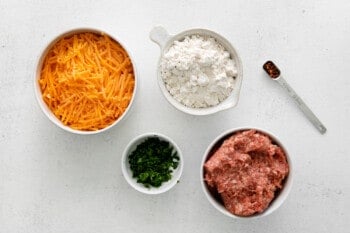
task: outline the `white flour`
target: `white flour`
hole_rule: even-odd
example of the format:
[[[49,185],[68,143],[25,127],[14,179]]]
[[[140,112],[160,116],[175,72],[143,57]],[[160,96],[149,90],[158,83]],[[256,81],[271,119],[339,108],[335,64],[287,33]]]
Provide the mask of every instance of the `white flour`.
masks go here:
[[[168,51],[164,55],[160,64],[161,74],[166,87],[170,94],[178,101],[188,107],[203,108],[217,105],[228,97],[233,89],[235,78],[237,72],[234,61],[230,59],[230,55],[213,37],[205,37],[197,35],[187,37],[182,41],[175,41]]]

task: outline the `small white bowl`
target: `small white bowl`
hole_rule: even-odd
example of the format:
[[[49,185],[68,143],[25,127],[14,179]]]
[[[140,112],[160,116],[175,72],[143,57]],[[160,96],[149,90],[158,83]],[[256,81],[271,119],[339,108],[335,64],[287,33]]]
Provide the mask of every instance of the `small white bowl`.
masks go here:
[[[181,150],[173,140],[166,136],[158,133],[145,133],[135,138],[128,144],[123,153],[122,158],[121,164],[123,176],[130,185],[131,186],[138,191],[147,194],[158,194],[163,193],[169,190],[173,187],[178,183],[182,173],[184,161],[183,160],[183,156]],[[128,157],[136,148],[139,144],[143,142],[148,138],[153,138],[155,137],[160,139],[160,140],[169,142],[172,146],[177,152],[177,154],[180,158],[178,166],[172,173],[172,177],[169,181],[165,182],[159,187],[153,187],[147,188],[142,184],[137,182],[137,180],[132,177],[132,172],[129,164]]]
[[[41,109],[44,113],[54,124],[63,129],[69,132],[82,135],[87,135],[100,133],[105,131],[111,128],[121,122],[129,113],[134,101],[137,90],[138,83],[137,79],[137,72],[135,62],[130,53],[122,43],[113,36],[107,33],[97,29],[87,28],[79,28],[77,29],[70,30],[59,35],[48,44],[43,51],[40,56],[38,60],[37,67],[34,80],[34,88],[37,101]],[[130,57],[133,68],[135,81],[133,94],[129,104],[127,108],[123,114],[112,124],[102,129],[93,131],[76,130],[68,126],[63,124],[52,112],[42,98],[42,94],[40,86],[38,80],[40,79],[42,66],[45,58],[51,48],[62,38],[84,32],[88,32],[95,33],[101,35],[101,34],[108,35],[112,39],[120,44],[124,49]]]
[[[207,115],[211,114],[227,109],[234,107],[238,103],[242,80],[243,78],[243,70],[242,63],[237,51],[231,44],[228,40],[223,37],[215,32],[205,29],[195,29],[187,30],[175,35],[169,35],[167,31],[161,26],[156,26],[158,27],[154,27],[150,33],[150,39],[159,45],[161,50],[161,54],[158,63],[157,71],[158,81],[159,87],[169,103],[179,110],[188,114],[195,115]],[[162,58],[172,45],[175,41],[179,41],[183,40],[187,36],[191,35],[196,35],[209,36],[214,38],[229,52],[231,57],[235,62],[237,70],[237,75],[235,79],[235,83],[234,88],[230,95],[223,101],[217,105],[205,108],[194,108],[188,107],[182,104],[176,100],[172,96],[167,89],[162,78],[160,69],[160,65]]]
[[[293,179],[293,172],[294,172],[291,159],[285,146],[281,143],[279,139],[271,133],[265,130],[257,128],[247,127],[240,128],[231,129],[219,135],[209,146],[205,152],[201,163],[200,172],[200,178],[202,189],[209,202],[218,210],[225,215],[235,219],[249,219],[263,217],[269,215],[280,207],[286,199],[289,194],[291,190]],[[289,167],[289,173],[284,182],[283,188],[279,191],[278,195],[274,198],[266,210],[261,213],[246,217],[235,215],[228,211],[223,204],[223,203],[217,200],[210,191],[204,179],[204,165],[209,158],[212,153],[213,149],[217,148],[218,144],[222,144],[223,140],[235,133],[247,130],[251,130],[249,129],[253,129],[266,135],[269,136],[274,143],[282,148],[285,153]]]

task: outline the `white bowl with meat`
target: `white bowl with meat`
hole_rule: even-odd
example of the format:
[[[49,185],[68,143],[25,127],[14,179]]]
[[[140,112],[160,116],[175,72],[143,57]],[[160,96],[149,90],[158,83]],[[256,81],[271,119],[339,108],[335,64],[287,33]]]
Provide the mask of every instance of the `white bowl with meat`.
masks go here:
[[[291,189],[292,183],[292,172],[293,172],[291,160],[286,148],[275,135],[265,130],[254,128],[236,128],[227,131],[218,136],[209,146],[206,151],[202,160],[200,172],[201,183],[204,193],[211,204],[222,213],[233,218],[255,218],[269,215],[281,206],[286,199]]]

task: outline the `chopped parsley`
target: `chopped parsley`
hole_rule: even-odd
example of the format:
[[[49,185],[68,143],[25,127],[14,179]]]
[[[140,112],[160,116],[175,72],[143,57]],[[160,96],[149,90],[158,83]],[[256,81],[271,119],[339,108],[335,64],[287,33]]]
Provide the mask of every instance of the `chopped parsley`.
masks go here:
[[[160,187],[162,183],[167,181],[171,179],[172,175],[171,174],[178,166],[180,159],[173,147],[169,142],[161,140],[156,137],[150,137],[143,142],[139,144],[133,152],[129,155],[128,159],[131,170],[133,174],[133,178],[136,178],[138,183],[142,183],[145,187],[150,188],[151,186],[156,187]]]

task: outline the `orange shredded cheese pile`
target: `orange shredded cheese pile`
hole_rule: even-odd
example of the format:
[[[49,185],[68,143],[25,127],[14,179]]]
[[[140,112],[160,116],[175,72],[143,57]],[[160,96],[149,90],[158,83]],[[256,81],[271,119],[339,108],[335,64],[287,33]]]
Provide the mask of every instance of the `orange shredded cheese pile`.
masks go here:
[[[133,94],[135,82],[134,73],[131,61],[128,55],[121,45],[106,35],[87,32],[65,37],[59,40],[49,51],[44,60],[39,81],[42,93],[43,99],[48,106],[57,118],[61,120],[64,124],[74,129],[88,131],[98,130],[107,127],[117,120],[125,111],[129,104]]]

